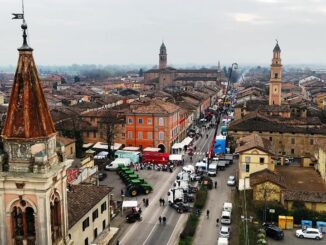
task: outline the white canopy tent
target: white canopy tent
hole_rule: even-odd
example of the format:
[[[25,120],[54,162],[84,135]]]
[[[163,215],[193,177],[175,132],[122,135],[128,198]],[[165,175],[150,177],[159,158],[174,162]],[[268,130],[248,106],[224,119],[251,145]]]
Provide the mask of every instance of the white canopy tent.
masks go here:
[[[138,206],[138,202],[133,200],[128,200],[130,201],[123,201],[122,206],[122,210],[121,208],[122,213],[121,213],[123,216],[123,210],[126,208],[137,208]]]
[[[172,149],[183,149],[183,145],[180,143],[175,143],[172,147]]]
[[[183,147],[186,146],[187,146],[191,143],[193,139],[190,137],[186,137],[181,143]]]
[[[183,156],[180,154],[173,154],[169,155],[169,160],[172,161],[182,161],[183,160]]]
[[[96,156],[95,154],[94,159],[98,159],[97,160],[106,158],[108,154],[108,152],[106,151],[103,151],[99,152]]]
[[[144,148],[143,152],[158,152],[162,149],[158,148],[152,147],[147,147],[145,148]]]
[[[124,147],[123,150],[126,151],[139,151],[140,149],[141,148],[137,147],[127,146],[129,147]]]

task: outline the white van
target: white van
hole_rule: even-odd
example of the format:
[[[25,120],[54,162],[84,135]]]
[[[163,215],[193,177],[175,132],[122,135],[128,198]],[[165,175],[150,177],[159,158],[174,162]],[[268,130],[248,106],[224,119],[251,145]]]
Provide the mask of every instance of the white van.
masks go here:
[[[131,159],[129,158],[118,158],[116,159],[109,164],[105,166],[105,170],[110,170],[108,171],[112,170],[112,171],[117,169],[119,165],[124,165],[122,166],[129,167],[131,164]]]
[[[218,240],[217,245],[228,245],[229,243],[228,244],[228,239],[226,238],[219,237]]]
[[[232,203],[226,202],[225,202],[223,206],[223,211],[227,211],[232,212]]]
[[[231,212],[227,211],[222,211],[221,222],[221,224],[231,224]]]
[[[217,165],[216,163],[212,163],[209,165],[208,172],[208,176],[216,176],[217,174]]]

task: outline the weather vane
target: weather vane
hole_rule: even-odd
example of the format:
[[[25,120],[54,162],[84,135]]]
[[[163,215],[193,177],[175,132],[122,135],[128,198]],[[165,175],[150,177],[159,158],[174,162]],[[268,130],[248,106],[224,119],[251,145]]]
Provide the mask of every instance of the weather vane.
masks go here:
[[[24,12],[24,0],[22,0],[22,13],[14,13],[12,14],[13,16],[12,20],[13,19],[22,19],[23,21],[23,23],[25,23]]]
[[[28,46],[27,41],[27,25],[25,20],[24,11],[24,0],[22,0],[22,12],[20,13],[13,13],[13,18],[11,19],[22,19],[23,21],[22,26],[21,24],[21,28],[23,31],[23,45],[17,50],[22,51],[32,51],[33,49]]]

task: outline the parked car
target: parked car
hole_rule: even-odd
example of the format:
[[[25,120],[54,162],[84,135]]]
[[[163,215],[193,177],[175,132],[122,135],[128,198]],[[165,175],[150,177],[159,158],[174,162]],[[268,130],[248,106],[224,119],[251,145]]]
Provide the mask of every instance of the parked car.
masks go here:
[[[186,204],[181,202],[176,202],[178,203],[170,203],[170,207],[174,208],[178,213],[181,213],[188,212],[192,209],[191,208],[190,206]]]
[[[219,237],[228,238],[230,237],[230,227],[228,226],[221,226],[219,234]]]
[[[227,181],[227,185],[232,186],[236,185],[235,184],[235,176],[229,176]]]
[[[107,174],[102,172],[99,172],[98,175],[99,182],[100,181],[104,180],[107,176]]]
[[[318,229],[314,228],[308,228],[306,229],[300,229],[295,232],[297,233],[295,233],[298,238],[307,238],[319,240],[323,238],[323,236],[322,234]]]
[[[264,230],[265,228],[266,236],[267,236],[276,240],[282,240],[284,238],[284,234],[283,230],[278,227],[278,226],[271,224],[265,223],[264,225],[263,223]]]
[[[141,221],[142,219],[141,215],[139,214],[141,213],[135,212],[131,213],[126,216],[126,221],[129,223],[133,223],[137,221]]]

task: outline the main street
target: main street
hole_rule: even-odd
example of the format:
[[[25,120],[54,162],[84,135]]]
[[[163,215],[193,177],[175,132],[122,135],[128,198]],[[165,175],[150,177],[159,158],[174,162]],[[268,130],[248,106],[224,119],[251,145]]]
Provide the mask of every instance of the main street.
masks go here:
[[[183,227],[186,221],[187,215],[185,214],[179,214],[168,206],[163,207],[159,205],[159,198],[165,198],[166,200],[168,190],[171,188],[176,178],[177,173],[182,169],[178,168],[172,174],[164,173],[164,177],[160,178],[154,185],[154,192],[147,196],[149,199],[149,206],[143,209],[143,220],[130,225],[124,230],[122,234],[119,234],[117,238],[120,242],[120,244],[140,244],[157,245],[176,244]],[[208,130],[203,130],[202,135],[204,136],[193,142],[197,149],[194,153],[192,164],[194,164],[205,157],[205,155],[208,150],[214,136],[215,129],[210,129]],[[159,216],[164,216],[168,219],[166,225],[159,224],[158,220]],[[187,155],[185,158],[185,164],[190,164],[190,160]],[[146,179],[146,170],[138,173],[145,176]],[[139,201],[140,201],[142,197],[138,197]],[[208,138],[206,138],[206,134],[208,134]]]

